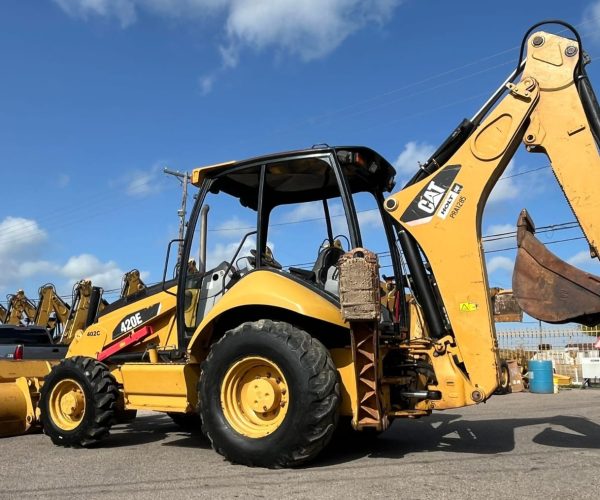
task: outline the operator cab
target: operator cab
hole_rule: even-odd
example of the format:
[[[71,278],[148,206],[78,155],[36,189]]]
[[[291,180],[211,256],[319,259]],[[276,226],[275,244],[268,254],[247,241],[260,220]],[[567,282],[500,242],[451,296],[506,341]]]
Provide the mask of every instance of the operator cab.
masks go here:
[[[337,301],[338,289],[337,262],[342,255],[352,248],[365,246],[374,251],[382,251],[382,267],[388,275],[399,276],[399,259],[395,245],[391,220],[383,209],[383,193],[391,191],[394,185],[395,170],[387,161],[373,150],[363,147],[330,147],[326,146],[200,168],[193,172],[192,183],[200,188],[189,222],[182,259],[186,264],[180,277],[180,323],[185,325],[184,337],[189,339],[204,317],[222,296],[246,275],[257,270],[266,270],[284,275],[333,301]]]

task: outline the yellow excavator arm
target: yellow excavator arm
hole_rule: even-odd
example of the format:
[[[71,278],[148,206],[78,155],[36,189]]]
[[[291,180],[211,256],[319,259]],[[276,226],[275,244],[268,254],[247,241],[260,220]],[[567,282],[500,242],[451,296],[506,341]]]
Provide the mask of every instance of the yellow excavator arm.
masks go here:
[[[7,315],[7,311],[5,307],[4,306],[0,304],[0,321],[1,323],[5,323]]]
[[[39,300],[36,315],[34,320],[34,324],[46,327],[49,331],[53,330],[58,324],[65,326],[69,316],[70,306],[64,302],[60,296],[56,292],[54,285],[50,284],[46,284],[39,288]]]
[[[29,299],[28,299],[23,290],[18,290],[16,294],[10,295],[8,297],[8,306],[5,324],[19,325],[24,320],[23,316],[24,314],[29,322],[33,322],[35,318],[37,310],[35,304]]]
[[[121,298],[127,297],[143,290],[147,287],[141,278],[139,270],[134,269],[124,274],[126,275],[123,276],[121,291]]]
[[[92,284],[90,280],[81,280],[74,285],[73,292],[73,300],[69,315],[67,320],[61,337],[58,343],[66,345],[70,344],[77,332],[85,329],[90,307],[92,292]]]
[[[498,382],[498,363],[494,324],[481,237],[481,220],[487,198],[522,141],[528,152],[546,154],[569,203],[587,238],[594,255],[598,255],[597,246],[600,241],[600,227],[596,222],[600,201],[595,193],[600,181],[600,158],[595,137],[600,126],[598,106],[586,76],[579,42],[539,30],[526,40],[527,57],[494,98],[487,103],[471,122],[463,122],[450,143],[442,146],[403,190],[388,198],[384,206],[400,226],[399,237],[412,277],[415,295],[424,312],[426,330],[435,345],[436,357],[431,357],[443,398],[430,407],[448,407],[482,401],[494,391]],[[530,255],[531,261],[516,267],[529,269],[529,273],[513,278],[514,294],[524,311],[538,318],[543,311],[550,312],[557,301],[568,305],[563,320],[572,320],[583,315],[572,299],[582,286],[567,287],[555,278],[559,260],[540,262]],[[596,293],[585,314],[600,313],[600,293]],[[544,277],[549,278],[542,293],[539,279]],[[515,80],[522,70],[521,80]]]

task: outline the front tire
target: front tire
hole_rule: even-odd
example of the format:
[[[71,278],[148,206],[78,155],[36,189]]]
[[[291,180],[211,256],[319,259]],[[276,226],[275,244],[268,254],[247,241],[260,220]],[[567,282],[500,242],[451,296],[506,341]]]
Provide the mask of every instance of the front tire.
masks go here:
[[[92,358],[77,356],[63,360],[54,367],[46,378],[40,392],[40,405],[41,419],[44,431],[56,445],[63,446],[88,447],[107,437],[115,416],[116,404],[119,397],[119,391],[115,380],[106,366]]]
[[[262,320],[255,322],[247,322],[228,332],[213,346],[203,365],[199,386],[199,404],[203,430],[215,450],[232,462],[253,466],[276,468],[297,466],[314,458],[329,442],[337,425],[340,397],[340,388],[337,370],[326,347],[307,333],[287,323]]]

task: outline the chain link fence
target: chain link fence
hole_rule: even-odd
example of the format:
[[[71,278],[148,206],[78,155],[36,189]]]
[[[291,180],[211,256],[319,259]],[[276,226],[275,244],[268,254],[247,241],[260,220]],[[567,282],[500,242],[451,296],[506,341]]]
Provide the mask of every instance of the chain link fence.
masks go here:
[[[564,375],[570,377],[573,384],[577,385],[583,383],[582,364],[582,358],[600,358],[600,350],[596,346],[600,336],[600,328],[585,329],[579,326],[567,328],[547,328],[545,324],[538,328],[534,328],[497,331],[497,337],[500,357],[507,360],[515,359],[521,366],[526,367],[529,360],[551,360],[556,374]]]

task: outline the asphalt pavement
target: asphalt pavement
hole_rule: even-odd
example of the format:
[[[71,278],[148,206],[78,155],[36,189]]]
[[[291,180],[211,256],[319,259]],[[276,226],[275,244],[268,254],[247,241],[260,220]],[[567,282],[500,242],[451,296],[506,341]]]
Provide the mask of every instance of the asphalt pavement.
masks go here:
[[[600,498],[600,389],[572,389],[549,395],[522,393],[494,397],[485,404],[453,411],[439,412],[428,418],[396,421],[388,431],[377,437],[338,439],[313,462],[304,468],[292,470],[268,470],[229,464],[213,451],[203,436],[183,432],[164,414],[141,412],[133,423],[114,426],[110,437],[101,447],[90,449],[64,449],[54,446],[46,436],[37,434],[0,439],[0,498],[64,497],[137,499],[142,498],[282,498],[286,499],[345,498],[396,498],[425,499],[437,498],[534,499]]]

